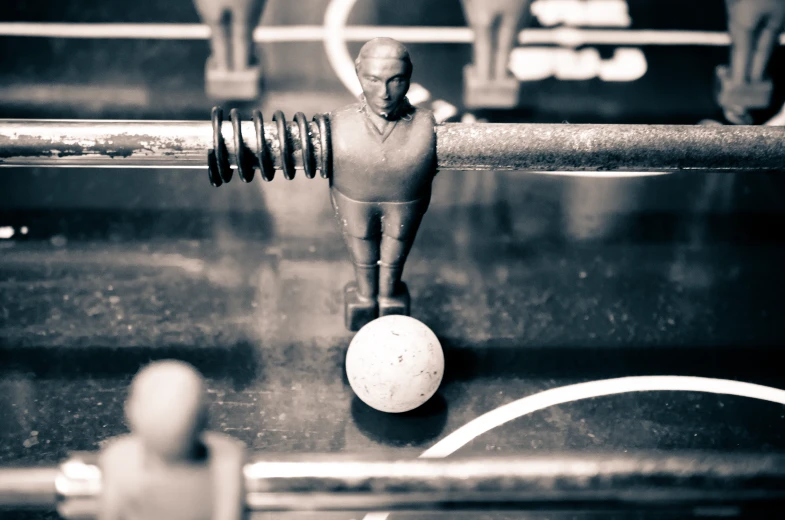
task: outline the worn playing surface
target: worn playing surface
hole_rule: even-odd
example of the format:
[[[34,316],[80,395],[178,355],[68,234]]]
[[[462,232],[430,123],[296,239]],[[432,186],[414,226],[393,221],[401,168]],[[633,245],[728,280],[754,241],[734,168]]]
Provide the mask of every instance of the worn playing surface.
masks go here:
[[[496,178],[501,194],[492,205],[475,208],[434,207],[429,213],[405,274],[414,298],[413,315],[433,328],[445,347],[447,369],[441,391],[420,410],[397,416],[371,410],[354,396],[343,373],[343,355],[352,336],[343,329],[341,287],[352,274],[336,230],[317,236],[262,236],[263,214],[207,222],[190,236],[188,224],[199,218],[172,212],[157,219],[122,217],[108,213],[18,214],[34,231],[39,218],[63,227],[49,239],[5,242],[0,257],[0,463],[12,465],[56,462],[73,450],[97,450],[105,439],[127,431],[121,416],[127,383],[141,363],[172,356],[193,363],[209,377],[212,428],[238,436],[254,449],[275,452],[343,452],[396,454],[413,457],[445,435],[487,411],[540,390],[600,378],[645,374],[691,374],[730,378],[782,387],[785,383],[773,347],[782,339],[782,231],[761,232],[761,219],[641,217],[611,239],[594,242],[572,241],[554,230],[560,217],[542,201],[554,188],[552,180],[533,182],[510,175]],[[570,450],[613,451],[703,449],[768,451],[785,449],[785,411],[782,406],[741,398],[692,393],[659,392],[617,395],[554,407],[514,421],[485,434],[463,449],[467,452],[501,454]],[[651,183],[678,188],[690,183],[669,178]],[[687,235],[689,231],[703,232],[697,243]],[[148,239],[151,227],[163,233]]]

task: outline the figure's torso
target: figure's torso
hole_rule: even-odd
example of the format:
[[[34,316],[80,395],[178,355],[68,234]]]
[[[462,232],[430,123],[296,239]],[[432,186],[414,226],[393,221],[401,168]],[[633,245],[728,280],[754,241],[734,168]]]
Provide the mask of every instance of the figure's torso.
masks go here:
[[[170,520],[196,520],[201,519],[208,520],[213,517],[213,494],[211,474],[209,466],[205,464],[190,464],[167,468],[164,470],[144,472],[141,491],[137,497],[135,518],[139,520],[150,520],[154,518]]]
[[[211,468],[209,462],[202,462],[174,465],[166,467],[145,467],[143,452],[138,442],[129,436],[120,440],[105,452],[102,470],[111,474],[111,479],[107,479],[107,485],[115,487],[107,494],[116,500],[116,508],[111,508],[119,512],[119,517],[125,520],[210,520],[213,516],[213,489]]]
[[[386,139],[371,123],[359,104],[354,104],[332,113],[330,119],[333,159],[333,171],[331,186],[353,200],[368,202],[406,202],[416,200],[428,195],[435,172],[435,147],[434,118],[430,111],[417,108],[412,110],[410,117],[398,120],[387,132]]]

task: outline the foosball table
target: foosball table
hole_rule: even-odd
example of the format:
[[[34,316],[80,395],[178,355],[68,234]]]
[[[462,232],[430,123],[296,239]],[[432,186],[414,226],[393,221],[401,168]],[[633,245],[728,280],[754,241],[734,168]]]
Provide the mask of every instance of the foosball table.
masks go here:
[[[780,123],[776,42],[785,16],[785,4],[772,0],[729,1],[716,33],[629,28],[640,19],[659,24],[643,0],[444,2],[418,7],[333,0],[307,10],[279,2],[198,0],[160,9],[197,23],[157,24],[151,6],[125,7],[145,23],[0,22],[0,47],[51,39],[51,46],[35,55],[43,77],[64,44],[101,56],[92,42],[145,41],[159,74],[199,79],[134,98],[143,88],[96,88],[90,95],[107,97],[97,110],[84,100],[34,108],[46,85],[0,90],[0,239],[0,516],[18,518],[386,518],[775,518],[785,510],[785,382],[779,361],[785,243],[781,171],[785,162],[785,128]],[[698,48],[730,45],[729,57],[709,66],[708,94],[716,111],[689,125],[689,105],[645,85],[674,81],[654,66],[664,45],[677,46],[670,65],[712,60]],[[627,89],[685,110],[682,116],[647,118],[647,103],[602,98],[625,81]],[[308,68],[312,90],[286,76],[322,42],[335,78]],[[374,22],[435,15],[462,18],[467,27],[397,27]],[[324,24],[291,26],[274,20],[309,20],[314,10]],[[586,73],[593,44],[601,57],[595,77]],[[560,88],[575,92],[580,110],[558,95]],[[155,96],[168,89],[172,104],[161,110]],[[168,70],[172,54],[183,56],[182,71]],[[368,25],[347,25],[351,10]],[[543,101],[542,112],[526,104],[528,96]],[[556,79],[537,77],[547,65]],[[128,83],[146,74],[128,70]]]

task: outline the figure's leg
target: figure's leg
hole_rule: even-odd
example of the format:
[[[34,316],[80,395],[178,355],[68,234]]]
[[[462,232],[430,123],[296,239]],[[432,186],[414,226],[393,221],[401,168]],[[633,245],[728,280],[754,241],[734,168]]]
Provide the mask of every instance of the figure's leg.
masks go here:
[[[728,27],[731,38],[730,57],[728,68],[722,67],[718,68],[720,83],[719,101],[726,119],[732,123],[746,125],[752,123],[752,118],[749,113],[750,97],[750,70],[754,52],[757,28],[760,20],[757,13],[752,10],[749,4],[740,0],[726,0],[728,17]]]
[[[769,19],[760,32],[750,68],[749,76],[752,83],[763,81],[768,63],[774,48],[777,44],[782,26],[782,22],[780,17],[776,16]]]
[[[246,70],[250,65],[250,56],[252,43],[251,40],[251,33],[252,29],[249,23],[248,14],[240,9],[235,9],[232,14],[232,64],[233,70],[240,71]]]
[[[483,0],[463,0],[461,3],[467,21],[474,33],[474,42],[472,47],[473,61],[473,65],[475,77],[483,81],[487,81],[491,78],[492,30],[492,19],[490,15],[487,11],[488,7],[484,4]]]
[[[257,65],[255,58],[256,53],[253,38],[253,31],[261,22],[261,17],[267,0],[234,0],[234,7],[232,17],[232,57],[234,70],[241,71],[248,69],[252,66]]]
[[[227,28],[226,24],[222,23],[223,18],[219,18],[217,23],[210,23],[211,37],[210,41],[211,45],[211,57],[212,65],[216,70],[224,71],[229,69],[229,52]]]
[[[730,61],[729,65],[732,83],[738,85],[746,84],[749,80],[750,64],[755,47],[754,43],[755,39],[756,25],[751,18],[749,7],[737,0],[733,0],[728,3],[728,25],[731,38]]]
[[[331,200],[336,218],[341,226],[342,235],[349,251],[355,270],[358,293],[365,299],[375,299],[378,294],[378,265],[380,257],[381,224],[379,212],[375,204],[355,201],[331,189]]]
[[[508,66],[510,54],[516,38],[519,18],[515,13],[502,13],[497,36],[494,71],[494,79],[498,80],[502,80],[508,77]]]
[[[229,70],[229,28],[226,22],[225,11],[218,16],[205,21],[210,28],[210,46],[212,66],[216,69],[222,71]]]
[[[354,332],[378,317],[379,311],[377,299],[381,227],[378,211],[375,204],[355,201],[344,196],[334,188],[331,192],[331,200],[354,267],[356,281],[346,285],[344,293],[345,326]]]
[[[410,297],[407,285],[401,280],[405,262],[414,237],[402,240],[384,234],[381,244],[381,257],[379,277],[379,290],[378,307],[380,316],[393,315],[410,315]]]
[[[480,24],[475,26],[475,41],[473,47],[474,67],[475,77],[480,80],[485,82],[489,81],[492,75],[493,32],[491,23],[484,21]]]
[[[213,0],[194,0],[195,6],[202,21],[209,27],[211,34],[210,40],[211,58],[212,66],[220,70],[224,70],[228,69],[228,62],[229,56],[227,27],[224,22],[226,12],[224,3]]]
[[[383,298],[389,298],[394,296],[400,292],[401,286],[401,281],[404,265],[414,239],[412,235],[410,239],[400,240],[386,235],[382,237],[381,246],[381,260],[379,274],[379,296]]]
[[[355,237],[344,234],[344,239],[350,252],[354,267],[359,296],[367,300],[375,300],[379,293],[379,260],[380,242],[378,238],[374,238],[368,239]]]
[[[503,80],[509,76],[508,67],[510,54],[517,42],[518,32],[518,28],[521,24],[525,27],[529,25],[530,8],[531,0],[509,0],[501,15],[501,20],[497,38],[497,44],[495,74],[497,80]],[[525,19],[521,23],[521,18]]]
[[[380,252],[379,297],[392,297],[402,288],[401,279],[404,265],[414,241],[422,219],[427,210],[430,200],[430,192],[425,197],[414,202],[385,204],[383,210],[384,214]]]
[[[348,330],[356,331],[379,316],[378,288],[379,284],[379,238],[359,238],[344,234],[344,238],[349,249],[355,273],[355,281],[347,284],[344,289],[344,315],[345,325]]]
[[[512,108],[518,104],[520,84],[508,71],[510,54],[516,38],[520,10],[528,0],[504,0],[504,2],[482,2],[478,1],[473,6],[473,18],[469,17],[475,38],[474,45],[474,63],[464,69],[464,104],[469,108]]]
[[[381,316],[393,314],[409,315],[410,299],[408,289],[401,279],[406,259],[415,239],[422,218],[427,210],[430,198],[429,194],[421,200],[407,203],[388,204],[384,205],[384,216],[381,243],[379,281],[379,312]]]

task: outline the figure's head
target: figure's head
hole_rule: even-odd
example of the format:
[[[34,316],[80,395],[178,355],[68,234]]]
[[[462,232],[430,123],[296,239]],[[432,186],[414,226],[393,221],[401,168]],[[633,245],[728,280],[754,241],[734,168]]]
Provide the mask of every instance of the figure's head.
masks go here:
[[[408,91],[413,67],[407,49],[399,42],[390,38],[376,38],[366,43],[362,48],[355,62],[356,70],[368,108],[377,115],[387,118],[394,114],[403,102]]]
[[[126,403],[126,416],[132,433],[140,439],[146,450],[165,460],[185,460],[191,457],[199,443],[199,439],[206,426],[207,419],[204,384],[201,375],[190,365],[176,361],[163,361],[150,364],[139,372],[132,382],[130,394]]]

